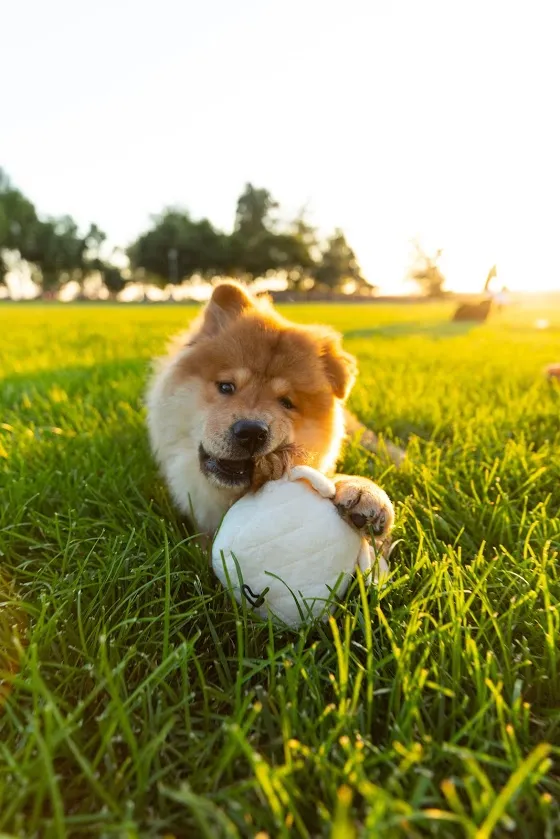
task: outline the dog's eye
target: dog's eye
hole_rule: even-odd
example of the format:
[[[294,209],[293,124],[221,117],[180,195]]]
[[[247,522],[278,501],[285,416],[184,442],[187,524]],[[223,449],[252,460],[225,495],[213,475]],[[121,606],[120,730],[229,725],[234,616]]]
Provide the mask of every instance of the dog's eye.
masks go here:
[[[230,395],[234,393],[236,388],[234,383],[230,382],[217,382],[217,387],[220,393],[226,395]]]
[[[296,407],[295,406],[291,400],[287,397],[282,397],[278,400],[282,406],[288,410],[292,410]]]

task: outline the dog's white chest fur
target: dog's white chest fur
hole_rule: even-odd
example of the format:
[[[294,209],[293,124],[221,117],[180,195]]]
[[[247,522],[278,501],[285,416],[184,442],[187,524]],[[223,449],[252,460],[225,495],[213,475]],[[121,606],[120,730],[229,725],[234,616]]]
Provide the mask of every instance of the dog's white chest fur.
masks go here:
[[[200,389],[195,382],[188,382],[176,387],[172,385],[176,359],[167,359],[154,376],[147,395],[148,424],[151,446],[178,509],[194,521],[201,532],[212,533],[217,529],[224,514],[239,496],[236,492],[214,486],[201,474],[198,450],[200,437],[198,431]]]

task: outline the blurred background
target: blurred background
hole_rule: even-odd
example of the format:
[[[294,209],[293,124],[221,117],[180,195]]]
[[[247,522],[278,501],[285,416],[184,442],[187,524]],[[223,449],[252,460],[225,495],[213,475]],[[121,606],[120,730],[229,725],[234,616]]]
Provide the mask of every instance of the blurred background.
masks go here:
[[[560,222],[560,124],[556,114],[560,58],[557,42],[558,6],[553,2],[514,4],[499,0],[466,3],[359,0],[283,0],[218,0],[100,1],[89,5],[72,0],[29,0],[4,6],[0,64],[3,106],[0,115],[0,296],[9,299],[204,300],[217,277],[231,276],[276,292],[279,299],[362,299],[461,293],[482,297],[560,291],[557,245]]]

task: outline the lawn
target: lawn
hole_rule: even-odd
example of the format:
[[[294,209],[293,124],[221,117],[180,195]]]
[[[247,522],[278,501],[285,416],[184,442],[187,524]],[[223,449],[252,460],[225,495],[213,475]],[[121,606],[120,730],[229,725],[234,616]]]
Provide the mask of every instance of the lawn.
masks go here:
[[[350,405],[365,423],[408,446],[408,462],[399,470],[371,457],[355,443],[345,451],[343,467],[378,479],[397,504],[397,539],[389,585],[366,594],[355,585],[332,623],[289,634],[237,614],[171,506],[149,456],[141,402],[149,358],[195,313],[190,307],[22,306],[0,306],[0,580],[0,701],[0,836],[29,837],[297,837],[549,837],[560,836],[559,510],[560,502],[560,389],[544,380],[543,365],[560,359],[560,311],[547,315],[551,327],[537,331],[533,322],[544,313],[513,308],[482,327],[450,325],[448,305],[285,307],[293,319],[329,321],[345,333],[346,347],[359,356],[361,373]]]

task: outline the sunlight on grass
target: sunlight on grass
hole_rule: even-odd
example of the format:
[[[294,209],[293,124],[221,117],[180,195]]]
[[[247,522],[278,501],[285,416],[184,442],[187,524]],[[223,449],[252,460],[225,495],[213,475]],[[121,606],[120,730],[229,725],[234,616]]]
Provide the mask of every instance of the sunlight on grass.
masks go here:
[[[346,334],[346,347],[360,358],[360,379],[350,401],[354,412],[379,432],[408,446],[408,462],[398,471],[352,443],[344,454],[343,470],[374,476],[396,502],[398,540],[388,585],[366,591],[358,578],[331,623],[288,634],[235,610],[171,504],[150,460],[141,399],[150,360],[197,311],[191,307],[0,307],[1,420],[0,433],[0,555],[4,575],[0,630],[4,699],[0,720],[0,832],[15,836],[87,836],[316,837],[554,837],[560,832],[558,763],[560,738],[559,613],[560,391],[542,375],[546,364],[557,360],[560,313],[513,310],[479,328],[450,329],[448,305],[420,306],[289,306],[283,310],[294,319],[330,322]],[[535,319],[546,314],[548,329],[535,329]]]

